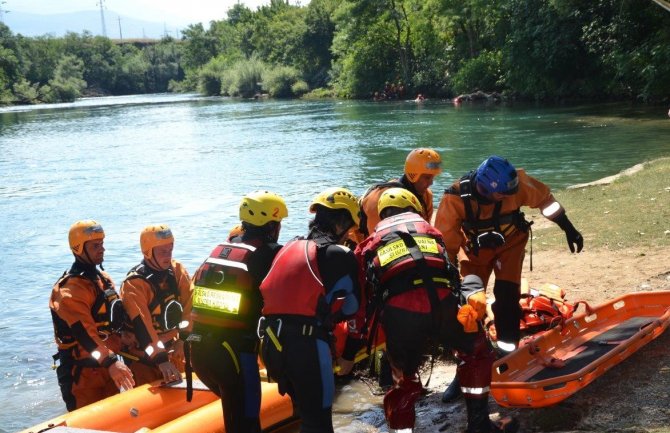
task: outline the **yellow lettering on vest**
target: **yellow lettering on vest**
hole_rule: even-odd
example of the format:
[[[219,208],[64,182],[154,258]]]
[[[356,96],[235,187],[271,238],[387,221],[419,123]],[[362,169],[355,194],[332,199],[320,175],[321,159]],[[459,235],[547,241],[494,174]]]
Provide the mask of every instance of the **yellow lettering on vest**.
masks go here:
[[[240,303],[241,299],[241,294],[236,292],[217,290],[207,288],[199,286],[195,286],[193,292],[193,306],[196,308],[201,308],[231,314],[239,314]]]
[[[402,240],[397,240],[386,245],[377,251],[377,255],[381,266],[384,266],[404,256],[409,255],[409,251]],[[421,252],[426,253],[438,254],[438,250],[437,243],[435,239],[423,236],[416,236],[414,238]]]

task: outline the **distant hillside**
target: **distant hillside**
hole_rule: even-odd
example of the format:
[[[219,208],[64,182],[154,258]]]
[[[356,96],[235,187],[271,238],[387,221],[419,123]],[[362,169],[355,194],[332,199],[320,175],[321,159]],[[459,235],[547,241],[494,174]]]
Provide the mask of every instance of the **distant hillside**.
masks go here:
[[[86,30],[95,35],[103,35],[100,12],[92,10],[73,13],[46,15],[32,14],[13,11],[3,15],[4,22],[14,34],[20,34],[24,36],[38,36],[49,34],[60,37],[69,31],[80,33]],[[113,39],[118,39],[121,34],[123,38],[160,38],[167,35],[177,38],[181,36],[181,27],[172,23],[166,23],[145,21],[121,15],[112,11],[105,11],[105,16],[107,36]]]

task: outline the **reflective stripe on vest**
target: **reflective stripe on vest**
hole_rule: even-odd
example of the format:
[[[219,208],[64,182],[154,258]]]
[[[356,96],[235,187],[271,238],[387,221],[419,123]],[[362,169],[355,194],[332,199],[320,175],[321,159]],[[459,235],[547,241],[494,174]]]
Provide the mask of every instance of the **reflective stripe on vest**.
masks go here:
[[[257,321],[259,312],[257,307],[252,300],[253,292],[257,290],[253,283],[253,278],[249,272],[248,263],[257,248],[249,244],[238,242],[223,242],[216,247],[196,272],[194,278],[193,301],[192,315],[194,322],[225,328],[235,328],[252,329]]]

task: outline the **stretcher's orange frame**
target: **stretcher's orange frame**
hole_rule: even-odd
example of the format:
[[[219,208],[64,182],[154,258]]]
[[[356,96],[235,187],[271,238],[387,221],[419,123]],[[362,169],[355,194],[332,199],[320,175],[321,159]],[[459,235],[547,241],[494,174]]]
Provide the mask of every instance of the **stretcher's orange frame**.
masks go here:
[[[491,394],[498,404],[505,407],[520,407],[539,408],[556,404],[578,391],[664,332],[670,323],[670,291],[630,293],[593,308],[585,303],[586,311],[576,315],[560,326],[544,333],[505,357],[494,363],[491,390]],[[611,346],[608,351],[576,371],[561,375],[561,365],[566,364],[589,343]],[[636,332],[621,341],[598,341],[598,337],[615,328],[628,320],[637,321],[642,324]],[[532,379],[546,369],[553,369],[549,378],[538,380]]]

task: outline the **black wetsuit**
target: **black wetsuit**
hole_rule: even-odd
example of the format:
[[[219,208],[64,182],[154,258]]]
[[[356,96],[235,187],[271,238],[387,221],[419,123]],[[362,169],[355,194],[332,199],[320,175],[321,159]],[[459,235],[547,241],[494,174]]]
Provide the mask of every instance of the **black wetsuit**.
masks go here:
[[[271,263],[281,246],[275,243],[269,244],[263,243],[251,255],[247,264],[249,273],[252,277],[254,290],[250,295],[256,320],[249,320],[255,325],[245,329],[223,328],[195,321],[193,333],[201,336],[201,341],[192,343],[192,364],[195,372],[201,381],[221,398],[225,425],[227,433],[257,433],[261,431],[259,418],[261,394],[260,378],[257,359],[258,339],[256,335],[255,324],[260,316],[262,301],[258,287],[270,269]],[[232,243],[240,242],[252,244],[252,240],[243,237],[231,238]]]

